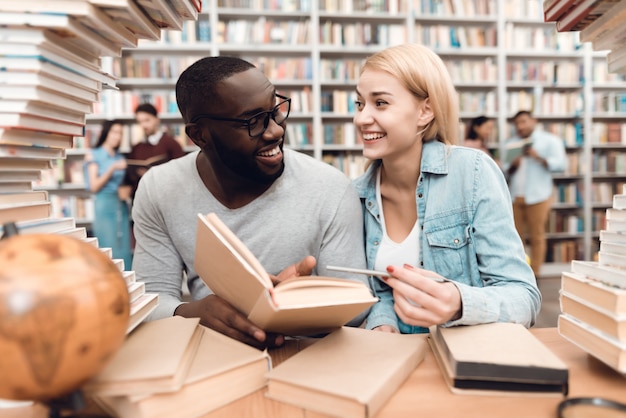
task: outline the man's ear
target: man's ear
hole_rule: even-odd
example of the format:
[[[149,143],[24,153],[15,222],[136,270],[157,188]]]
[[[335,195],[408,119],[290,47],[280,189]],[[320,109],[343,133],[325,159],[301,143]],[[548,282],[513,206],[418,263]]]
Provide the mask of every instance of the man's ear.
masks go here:
[[[185,131],[187,135],[192,141],[196,145],[200,148],[203,149],[206,143],[203,137],[201,129],[199,125],[195,123],[187,123],[185,126]]]
[[[434,118],[434,114],[430,102],[430,98],[426,98],[421,102],[419,107],[420,113],[418,120],[418,128],[421,128],[429,124]]]

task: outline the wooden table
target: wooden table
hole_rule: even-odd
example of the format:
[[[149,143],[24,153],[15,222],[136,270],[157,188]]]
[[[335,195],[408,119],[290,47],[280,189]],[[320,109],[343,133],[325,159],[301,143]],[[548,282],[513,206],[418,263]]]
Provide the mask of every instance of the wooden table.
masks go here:
[[[563,397],[460,395],[450,392],[441,375],[435,359],[429,347],[424,360],[385,405],[376,418],[430,417],[445,418],[450,417],[505,418],[514,417],[543,418],[555,418],[558,404]],[[560,336],[555,328],[540,328],[530,330],[536,336],[569,366],[570,397],[583,396],[600,396],[618,401],[626,401],[626,377],[618,373],[581,350]],[[268,399],[264,395],[265,389],[256,392],[204,416],[203,418],[317,418],[327,416]],[[302,342],[288,341],[285,346],[270,352],[275,366],[305,346]],[[16,415],[0,410],[0,418],[11,417],[28,417],[43,418],[42,408],[32,408],[28,413],[15,411]],[[394,351],[390,346],[390,356]]]

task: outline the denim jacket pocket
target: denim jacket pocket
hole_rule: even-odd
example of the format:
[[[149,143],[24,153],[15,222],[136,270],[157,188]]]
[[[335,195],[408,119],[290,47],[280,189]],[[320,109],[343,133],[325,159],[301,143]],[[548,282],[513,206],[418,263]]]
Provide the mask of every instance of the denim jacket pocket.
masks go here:
[[[469,225],[455,225],[453,226],[424,233],[431,252],[436,272],[450,279],[462,277],[464,269],[467,265],[469,237]]]

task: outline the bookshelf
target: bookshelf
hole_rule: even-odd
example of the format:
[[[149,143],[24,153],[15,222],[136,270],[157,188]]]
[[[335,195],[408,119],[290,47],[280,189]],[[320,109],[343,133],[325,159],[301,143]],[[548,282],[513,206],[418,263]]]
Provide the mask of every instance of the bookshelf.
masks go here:
[[[602,210],[610,205],[609,197],[626,181],[626,177],[617,177],[626,154],[626,131],[614,128],[626,114],[626,84],[623,77],[607,71],[606,54],[593,51],[588,44],[580,44],[578,32],[557,33],[554,22],[544,22],[542,0],[444,0],[380,1],[314,0],[286,1],[272,7],[260,0],[205,0],[198,21],[186,21],[182,31],[164,31],[160,41],[140,41],[138,47],[123,50],[121,58],[107,60],[104,67],[121,78],[117,83],[121,92],[105,91],[96,112],[88,117],[89,124],[115,117],[128,121],[128,142],[133,141],[134,104],[146,100],[159,103],[162,122],[188,147],[173,93],[177,75],[190,64],[203,56],[224,54],[237,55],[260,66],[282,93],[294,98],[287,135],[288,145],[336,166],[352,177],[362,173],[364,161],[352,127],[352,102],[359,66],[366,56],[386,46],[406,42],[421,42],[431,47],[443,57],[455,81],[461,104],[461,124],[482,113],[496,120],[496,133],[489,148],[499,149],[513,130],[511,118],[518,109],[532,109],[544,128],[564,138],[570,163],[569,171],[555,176],[556,200],[549,223],[548,262],[566,262],[572,259],[592,259],[597,250]]]

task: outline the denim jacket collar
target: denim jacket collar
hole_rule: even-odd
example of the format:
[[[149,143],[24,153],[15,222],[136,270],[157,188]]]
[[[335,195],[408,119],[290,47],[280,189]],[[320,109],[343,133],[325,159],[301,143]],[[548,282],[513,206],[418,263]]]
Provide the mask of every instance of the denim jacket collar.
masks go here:
[[[447,155],[450,147],[437,140],[431,140],[423,143],[421,165],[421,172],[444,175],[448,173],[448,162]],[[376,174],[382,162],[381,160],[375,160],[368,168],[364,174],[354,181],[354,185],[360,198],[365,199],[372,190],[375,190],[376,178]]]

